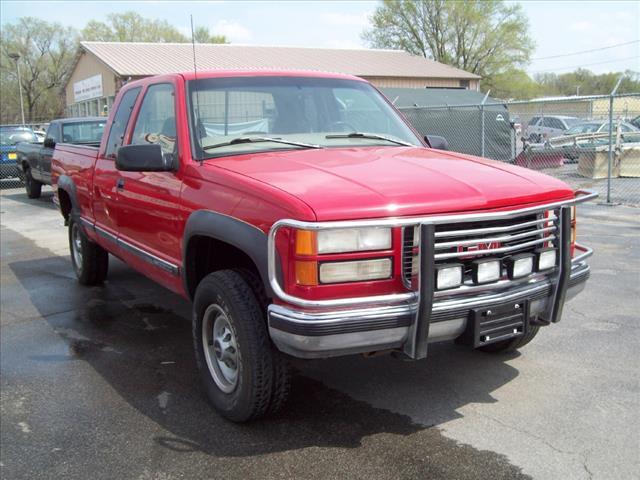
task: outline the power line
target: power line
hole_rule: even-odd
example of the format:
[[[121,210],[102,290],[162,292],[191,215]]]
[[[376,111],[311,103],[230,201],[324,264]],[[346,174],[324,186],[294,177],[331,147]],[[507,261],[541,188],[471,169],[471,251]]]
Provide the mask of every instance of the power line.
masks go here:
[[[557,70],[572,69],[577,69],[589,66],[604,64],[629,60],[636,59],[640,59],[640,56],[634,56],[630,57],[611,60],[586,64],[577,65],[543,70],[532,72],[534,74],[539,73],[552,72]]]
[[[544,57],[540,57],[531,59],[533,61],[551,59],[569,56],[579,55],[581,54],[588,53],[610,49],[633,44],[640,43],[640,40],[635,40],[633,41],[627,42],[613,45],[594,49],[586,50],[575,52]]]

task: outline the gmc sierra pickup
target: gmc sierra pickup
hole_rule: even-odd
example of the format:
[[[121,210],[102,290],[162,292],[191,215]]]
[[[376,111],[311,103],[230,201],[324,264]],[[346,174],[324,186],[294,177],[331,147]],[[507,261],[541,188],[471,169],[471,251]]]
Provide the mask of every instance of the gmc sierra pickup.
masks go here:
[[[388,351],[414,360],[426,357],[431,342],[454,340],[485,352],[507,352],[529,343],[542,327],[560,321],[564,303],[583,288],[591,270],[585,260],[592,251],[576,243],[576,205],[596,196],[586,191],[573,192],[564,182],[533,171],[480,158],[445,151],[418,134],[384,96],[365,80],[345,75],[297,72],[218,71],[165,75],[127,83],[119,92],[99,148],[58,144],[53,155],[52,178],[58,204],[68,226],[72,265],[81,284],[95,286],[107,278],[109,253],[193,303],[192,331],[196,357],[209,400],[223,416],[239,422],[271,413],[282,405],[289,390],[288,356],[315,358]]]
[[[31,198],[40,198],[42,184],[51,184],[51,159],[56,144],[61,142],[92,146],[99,146],[103,130],[107,119],[103,117],[84,117],[82,118],[70,118],[53,120],[49,125],[45,135],[44,142],[23,142],[16,145],[17,165],[23,174],[27,196]]]

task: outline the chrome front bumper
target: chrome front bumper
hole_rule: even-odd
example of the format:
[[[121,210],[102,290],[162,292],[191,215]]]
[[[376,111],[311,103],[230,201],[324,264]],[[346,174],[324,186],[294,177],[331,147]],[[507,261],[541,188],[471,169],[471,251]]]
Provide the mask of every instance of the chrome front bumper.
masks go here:
[[[410,339],[412,326],[418,310],[418,302],[414,300],[395,305],[380,305],[338,310],[307,310],[274,304],[270,305],[268,312],[270,336],[277,347],[285,353],[302,358],[320,358],[391,349],[401,349]],[[472,309],[489,307],[511,301],[529,301],[530,316],[534,317],[547,311],[553,296],[553,284],[548,276],[534,277],[529,280],[518,284],[511,282],[503,288],[434,298],[428,336],[429,343],[456,339],[465,331]],[[584,261],[593,251],[582,246],[584,253],[574,259],[565,300],[569,300],[582,291],[590,274],[590,266]]]
[[[402,218],[332,222],[307,222],[285,219],[273,224],[268,237],[268,272],[270,285],[279,303],[271,304],[268,310],[269,332],[274,343],[282,351],[301,358],[326,357],[399,348],[410,358],[419,359],[427,356],[427,347],[430,342],[453,339],[464,333],[469,319],[475,310],[497,307],[502,311],[507,303],[526,301],[528,311],[520,322],[524,329],[526,323],[546,324],[560,320],[565,302],[580,291],[589,275],[589,267],[585,261],[593,251],[576,244],[575,249],[581,253],[572,258],[571,237],[571,207],[597,197],[596,193],[579,190],[572,199],[507,211],[434,216],[418,218]],[[281,227],[312,230],[365,227],[369,226],[412,227],[417,229],[418,254],[417,289],[393,294],[317,300],[306,299],[287,294],[280,283],[276,236]],[[557,249],[559,258],[555,268],[550,274],[536,273],[522,280],[503,280],[487,285],[466,284],[450,291],[434,291],[436,230],[437,225],[512,219],[531,214],[542,214],[553,210],[554,235],[549,237]],[[503,247],[486,252],[512,251],[514,247]],[[523,330],[514,330],[512,335],[522,334]],[[476,314],[491,314],[478,310]],[[513,309],[522,308],[514,303]]]

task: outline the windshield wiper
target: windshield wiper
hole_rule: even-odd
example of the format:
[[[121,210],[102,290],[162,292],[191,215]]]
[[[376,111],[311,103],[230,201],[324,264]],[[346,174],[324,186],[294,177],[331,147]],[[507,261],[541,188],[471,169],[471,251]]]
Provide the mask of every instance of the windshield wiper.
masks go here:
[[[240,144],[251,143],[270,142],[306,148],[319,149],[324,147],[318,145],[286,140],[280,138],[268,137],[238,137],[230,141],[206,146],[202,148],[205,151],[217,148]]]
[[[382,135],[372,133],[354,132],[349,133],[341,134],[331,134],[324,137],[327,139],[352,138],[358,138],[380,140],[386,141],[400,145],[407,146],[415,147],[416,145],[411,144],[411,143],[399,140]]]

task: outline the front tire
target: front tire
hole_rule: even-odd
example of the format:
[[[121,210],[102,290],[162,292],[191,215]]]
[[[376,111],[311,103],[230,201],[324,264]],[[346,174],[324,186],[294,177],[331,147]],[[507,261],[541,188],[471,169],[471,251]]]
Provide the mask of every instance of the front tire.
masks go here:
[[[102,284],[106,278],[108,271],[108,252],[98,245],[87,238],[77,221],[71,219],[69,225],[69,240],[72,264],[77,277],[80,284],[89,286]]]
[[[40,198],[41,195],[42,183],[34,179],[33,178],[31,173],[30,168],[26,168],[24,175],[24,180],[25,188],[28,198],[33,199]]]
[[[524,335],[511,339],[505,340],[481,347],[478,349],[486,353],[510,353],[519,349],[532,341],[537,334],[540,327],[530,325],[528,329]]]
[[[275,411],[284,403],[289,389],[290,373],[286,359],[282,353],[276,350],[269,338],[264,313],[254,291],[240,273],[232,270],[223,270],[209,274],[198,285],[194,300],[193,335],[196,358],[204,388],[211,404],[223,417],[236,422],[243,422],[258,418]]]

